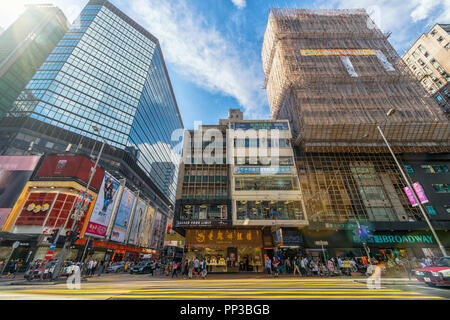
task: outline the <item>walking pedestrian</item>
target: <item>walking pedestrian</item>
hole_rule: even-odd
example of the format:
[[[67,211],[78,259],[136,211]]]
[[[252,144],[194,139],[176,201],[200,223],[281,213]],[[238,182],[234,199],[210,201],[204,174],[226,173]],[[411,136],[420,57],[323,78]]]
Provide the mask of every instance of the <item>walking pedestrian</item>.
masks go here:
[[[192,279],[194,267],[194,261],[192,260],[189,261],[188,277],[190,279]]]
[[[173,263],[172,272],[172,279],[175,275],[178,279],[178,263],[174,261]]]
[[[199,270],[200,262],[197,256],[194,261],[194,266],[195,274],[197,277],[198,279],[199,275]]]
[[[268,257],[267,257],[265,262],[265,266],[268,274],[270,276],[272,273],[271,259]]]
[[[189,264],[187,260],[186,261],[184,265],[183,276],[184,280],[186,276],[187,277],[188,277],[189,269]]]
[[[201,275],[203,279],[205,279],[207,274],[207,264],[205,259],[202,259],[201,266]]]
[[[280,264],[277,258],[275,257],[274,256],[272,264],[274,273],[274,277],[278,277],[279,275],[279,264]]]
[[[329,259],[327,263],[328,265],[329,275],[333,276],[331,275],[333,275],[335,270],[334,266],[334,262],[330,259],[330,261]]]
[[[293,262],[294,268],[294,269],[293,273],[295,277],[295,275],[297,271],[299,275],[301,274],[300,270],[299,265],[298,257],[295,257]]]
[[[105,262],[103,261],[101,261],[100,264],[100,266],[98,270],[98,274],[96,275],[100,276],[101,276],[101,275],[103,272],[105,266]]]
[[[11,275],[13,279],[14,278],[16,277],[16,273],[18,265],[18,261],[17,260],[13,260],[10,264],[10,268],[9,273],[10,271],[9,275]]]

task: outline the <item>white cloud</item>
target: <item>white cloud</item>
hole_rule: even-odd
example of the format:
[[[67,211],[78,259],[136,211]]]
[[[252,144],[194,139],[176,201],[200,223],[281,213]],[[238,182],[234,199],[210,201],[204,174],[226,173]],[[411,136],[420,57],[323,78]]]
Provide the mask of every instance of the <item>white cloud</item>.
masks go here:
[[[258,58],[251,50],[244,47],[237,47],[235,42],[228,40],[200,14],[193,11],[187,1],[182,0],[178,2],[162,2],[158,0],[137,0],[130,4],[133,17],[160,40],[165,60],[169,62],[177,72],[196,84],[212,92],[218,92],[228,96],[234,97],[245,110],[246,116],[256,116],[263,113],[266,102],[265,92],[261,89],[264,79]]]
[[[385,32],[389,31],[393,33],[390,39],[391,43],[398,49],[404,49],[409,47],[420,35],[411,33],[412,22],[417,22],[425,20],[427,28],[435,23],[446,23],[450,18],[450,1],[448,0],[360,0],[333,0],[332,2],[328,1],[323,3],[322,7],[351,8],[365,8],[370,13],[372,18],[380,29]],[[429,30],[423,30],[424,33]]]
[[[246,0],[232,0],[233,4],[240,9],[243,9],[246,5]]]

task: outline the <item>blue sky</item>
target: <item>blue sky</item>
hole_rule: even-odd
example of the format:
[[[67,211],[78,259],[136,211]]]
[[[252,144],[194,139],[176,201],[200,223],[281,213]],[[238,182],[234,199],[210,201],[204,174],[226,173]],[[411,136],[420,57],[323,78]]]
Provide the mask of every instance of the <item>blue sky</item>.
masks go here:
[[[423,33],[428,31],[434,23],[450,23],[450,0],[327,0],[309,1],[275,0],[111,0],[111,2],[157,37],[161,44],[163,53],[186,130],[194,127],[194,121],[202,121],[206,124],[216,124],[219,118],[225,118],[229,108],[242,108],[245,118],[266,119],[270,117],[266,94],[263,88],[264,78],[261,62],[261,47],[270,8],[366,8],[378,26],[384,31],[393,32],[389,40],[400,55]],[[0,5],[0,27],[7,28],[23,10],[26,3],[53,3],[62,9],[72,23],[88,0],[19,0],[9,1],[1,0]]]

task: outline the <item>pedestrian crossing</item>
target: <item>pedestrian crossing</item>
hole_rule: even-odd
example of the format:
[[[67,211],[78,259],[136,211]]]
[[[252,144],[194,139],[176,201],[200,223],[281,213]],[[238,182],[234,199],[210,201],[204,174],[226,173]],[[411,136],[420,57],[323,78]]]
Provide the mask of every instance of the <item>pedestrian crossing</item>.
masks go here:
[[[224,280],[163,280],[141,281],[123,281],[115,277],[115,281],[107,279],[93,283],[82,283],[80,289],[70,289],[64,284],[47,286],[29,287],[0,292],[0,300],[9,297],[13,299],[228,299],[344,299],[391,299],[412,300],[421,299],[434,300],[443,298],[418,292],[401,290],[382,286],[377,289],[369,289],[366,284],[352,281],[320,279],[246,279]]]

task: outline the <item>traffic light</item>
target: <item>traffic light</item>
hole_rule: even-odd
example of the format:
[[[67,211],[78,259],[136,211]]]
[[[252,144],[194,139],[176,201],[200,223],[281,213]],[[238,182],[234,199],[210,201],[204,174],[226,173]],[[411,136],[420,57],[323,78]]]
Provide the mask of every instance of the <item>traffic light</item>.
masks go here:
[[[56,240],[59,230],[60,229],[53,229],[52,232],[48,238],[47,236],[47,240],[48,242],[53,244]]]
[[[93,245],[93,241],[89,241],[87,249],[88,255],[91,256],[95,253],[95,249]]]
[[[369,227],[370,226],[363,225],[354,229],[354,236],[361,241],[367,241],[372,235],[371,231]]]
[[[78,231],[79,230],[73,231],[70,230],[66,232],[66,239],[72,246],[79,238],[80,232]]]

